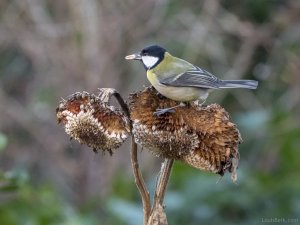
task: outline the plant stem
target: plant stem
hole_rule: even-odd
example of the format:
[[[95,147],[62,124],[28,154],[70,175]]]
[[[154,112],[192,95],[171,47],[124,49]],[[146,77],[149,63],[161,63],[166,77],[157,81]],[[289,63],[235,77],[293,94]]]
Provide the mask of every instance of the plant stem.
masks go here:
[[[137,145],[134,138],[133,134],[131,134],[131,160],[135,182],[141,196],[142,200],[144,216],[144,225],[145,223],[146,225],[150,215],[151,205],[149,192],[146,186],[141,172],[139,168],[137,153]],[[132,124],[130,118],[130,114],[128,106],[125,102],[120,94],[115,90],[114,89],[111,93],[116,99],[124,112],[128,118],[130,122],[130,130],[132,130]]]
[[[116,98],[122,109],[128,118],[130,119],[130,114],[128,106],[125,102],[120,94],[116,91],[113,93],[113,96]]]
[[[165,159],[163,163],[162,164],[160,174],[158,181],[154,198],[154,206],[158,204],[162,205],[163,203],[164,198],[167,186],[170,176],[174,160],[172,159]]]
[[[139,167],[137,153],[137,145],[134,138],[133,134],[131,134],[131,160],[135,182],[141,196],[142,200],[144,216],[144,225],[149,224],[151,225],[155,223],[162,225],[167,225],[167,219],[164,211],[163,204],[165,194],[167,186],[170,176],[174,160],[172,159],[166,159],[162,164],[159,178],[157,184],[154,199],[153,206],[151,210],[151,205],[149,192],[146,186]],[[124,112],[129,119],[130,123],[130,130],[132,130],[132,123],[130,119],[130,112],[128,106],[125,102],[120,94],[115,90],[109,89],[111,90],[106,90],[109,94],[114,96],[118,102]]]
[[[136,184],[140,193],[142,200],[144,216],[144,224],[147,224],[148,219],[150,215],[151,205],[149,191],[148,191],[144,181],[140,170],[139,167],[137,156],[137,144],[136,144],[133,136],[132,135],[131,142],[131,161]]]
[[[163,203],[166,190],[167,186],[170,176],[172,167],[174,160],[172,159],[165,159],[165,160],[162,164],[159,177],[158,180],[155,193],[153,206],[151,210],[151,212],[147,225],[168,225],[167,218],[164,209]]]

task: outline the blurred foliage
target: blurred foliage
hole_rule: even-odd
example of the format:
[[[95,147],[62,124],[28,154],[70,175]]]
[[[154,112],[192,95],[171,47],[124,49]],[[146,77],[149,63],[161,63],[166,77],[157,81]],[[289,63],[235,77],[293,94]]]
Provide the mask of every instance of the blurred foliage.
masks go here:
[[[224,106],[240,130],[244,141],[240,146],[240,160],[238,184],[233,184],[227,176],[221,179],[216,175],[204,173],[179,163],[175,163],[165,202],[169,224],[239,224],[252,225],[262,223],[262,219],[275,218],[295,219],[299,224],[300,206],[300,90],[300,28],[300,1],[288,0],[208,0],[204,1],[192,0],[183,1],[175,0],[131,0],[121,1],[99,0],[70,1],[48,0],[0,1],[0,172],[0,225],[33,225],[120,224],[137,225],[142,223],[142,213],[141,202],[131,174],[128,145],[124,145],[113,157],[99,154],[95,155],[84,147],[69,141],[67,135],[55,123],[55,109],[60,98],[77,91],[96,92],[99,87],[115,87],[124,95],[139,89],[147,83],[142,66],[137,63],[128,64],[124,59],[125,55],[133,52],[150,43],[158,43],[165,46],[175,55],[186,59],[214,73],[222,78],[254,79],[259,80],[259,88],[255,91],[238,90],[214,92],[206,103],[217,102]],[[140,153],[141,165],[152,194],[160,161],[145,151]]]
[[[0,133],[0,153],[3,151],[6,146],[8,141],[6,136],[4,134]]]
[[[26,172],[16,171],[1,174],[0,182],[1,186],[0,185],[1,194],[0,196],[6,194],[6,198],[0,203],[0,218],[1,224],[13,225],[26,224],[33,224],[31,225],[40,224],[66,224],[95,224],[93,217],[85,215],[80,215],[80,213],[76,213],[73,207],[63,202],[55,193],[52,188],[45,186],[37,186],[31,183]]]

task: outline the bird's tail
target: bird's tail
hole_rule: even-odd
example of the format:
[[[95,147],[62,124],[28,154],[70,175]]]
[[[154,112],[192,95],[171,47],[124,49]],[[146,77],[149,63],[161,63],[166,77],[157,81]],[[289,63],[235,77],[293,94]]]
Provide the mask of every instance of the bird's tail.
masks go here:
[[[252,89],[256,89],[258,85],[258,81],[252,80],[222,80],[220,84],[219,88],[239,88]]]

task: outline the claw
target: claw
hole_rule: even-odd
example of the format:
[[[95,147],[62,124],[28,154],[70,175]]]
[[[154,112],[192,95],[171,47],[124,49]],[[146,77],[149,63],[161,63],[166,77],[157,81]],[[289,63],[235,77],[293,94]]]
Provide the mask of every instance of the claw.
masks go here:
[[[173,113],[176,111],[172,108],[166,108],[164,109],[157,109],[153,114],[157,116],[160,116],[166,113]]]

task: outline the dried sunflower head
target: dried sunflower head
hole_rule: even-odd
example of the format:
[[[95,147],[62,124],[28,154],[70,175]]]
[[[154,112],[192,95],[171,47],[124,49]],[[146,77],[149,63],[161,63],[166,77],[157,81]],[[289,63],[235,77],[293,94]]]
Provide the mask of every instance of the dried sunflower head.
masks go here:
[[[109,105],[109,98],[107,95],[103,95],[103,92],[98,96],[84,92],[80,93],[78,92],[73,94],[66,99],[61,101],[56,111],[57,118],[58,122],[64,125],[66,133],[79,142],[92,148],[96,153],[98,150],[109,151],[111,154],[114,149],[119,147],[128,137],[130,129],[129,119],[119,110],[115,107]]]
[[[239,132],[235,125],[229,119],[229,115],[221,106],[214,104],[204,107],[194,104],[176,108],[174,113],[166,113],[159,117],[153,114],[158,109],[173,107],[179,103],[169,99],[160,95],[153,87],[147,88],[143,91],[132,94],[129,99],[129,105],[132,124],[132,129],[136,142],[148,149],[157,156],[179,160],[199,169],[208,171],[222,175],[227,171],[232,172],[232,179],[236,181],[236,169],[239,157],[238,149],[238,145],[241,140]]]

